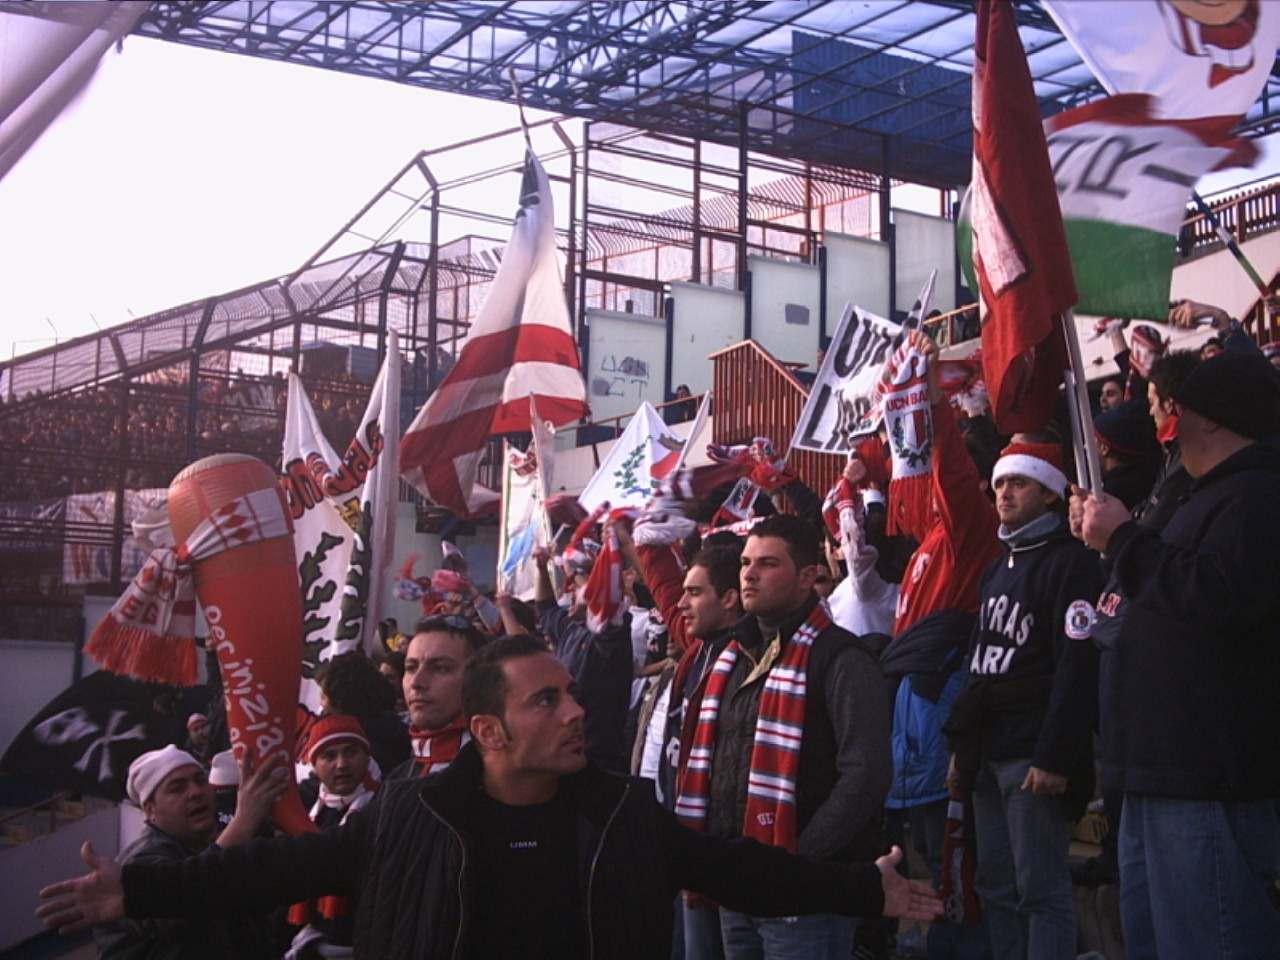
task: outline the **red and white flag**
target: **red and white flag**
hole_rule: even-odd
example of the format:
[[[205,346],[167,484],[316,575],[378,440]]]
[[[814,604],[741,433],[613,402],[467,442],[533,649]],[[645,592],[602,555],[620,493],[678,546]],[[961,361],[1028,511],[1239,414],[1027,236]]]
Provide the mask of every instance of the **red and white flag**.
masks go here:
[[[980,0],[978,5],[973,86],[973,173],[971,186],[973,259],[983,303],[982,346],[985,375],[995,420],[1003,432],[1039,429],[1051,415],[1067,357],[1057,317],[1076,302],[1077,295],[1039,108],[1009,0]]]
[[[519,206],[511,239],[505,248],[499,269],[454,367],[423,406],[401,441],[401,470],[406,479],[433,502],[465,517],[496,508],[499,493],[476,484],[477,469],[489,436],[530,430],[529,397],[534,396],[541,416],[556,426],[575,421],[587,413],[586,394],[564,296],[557,258],[552,200],[546,173],[531,151],[526,154]]]

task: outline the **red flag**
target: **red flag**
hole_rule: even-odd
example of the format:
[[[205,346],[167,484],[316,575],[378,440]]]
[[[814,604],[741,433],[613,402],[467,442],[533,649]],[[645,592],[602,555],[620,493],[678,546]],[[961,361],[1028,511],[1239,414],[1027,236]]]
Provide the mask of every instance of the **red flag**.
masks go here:
[[[526,156],[521,195],[511,240],[505,247],[499,269],[454,367],[421,409],[401,441],[400,462],[404,477],[435,503],[463,517],[495,509],[499,494],[476,483],[477,470],[488,436],[530,429],[529,397],[534,395],[540,415],[557,426],[574,421],[589,411],[559,274],[551,193],[547,176],[531,151]]]
[[[971,193],[974,263],[983,301],[982,342],[984,373],[996,422],[1004,432],[1036,430],[1051,416],[1067,359],[1058,316],[1076,302],[1077,295],[1039,108],[1009,0],[979,0],[973,78],[973,171]]]

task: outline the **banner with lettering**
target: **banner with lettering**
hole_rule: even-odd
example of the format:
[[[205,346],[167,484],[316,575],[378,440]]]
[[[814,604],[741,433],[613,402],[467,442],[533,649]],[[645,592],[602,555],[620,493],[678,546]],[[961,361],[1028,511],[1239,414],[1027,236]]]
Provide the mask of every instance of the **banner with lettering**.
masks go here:
[[[63,541],[63,518],[66,506],[65,499],[60,497],[55,499],[0,502],[0,551],[31,553],[57,551],[57,545]]]
[[[104,583],[111,580],[112,545],[116,502],[115,491],[102,491],[94,493],[73,494],[65,498],[64,520],[65,540],[63,551],[63,583],[68,584]],[[126,582],[136,575],[149,555],[150,548],[138,542],[132,531],[132,524],[154,510],[164,507],[167,501],[167,487],[124,491],[124,538],[122,551],[121,578]]]
[[[325,438],[301,380],[294,373],[289,376],[282,483],[294,524],[294,541],[303,601],[303,678],[299,701],[315,712],[319,707],[319,691],[312,678],[319,663],[358,647],[371,652],[381,647],[377,631],[394,544],[398,467],[400,360],[396,335],[389,332],[387,357],[375,383],[364,415],[341,459]]]
[[[791,444],[792,448],[830,453],[845,453],[854,448],[857,439],[875,431],[880,418],[876,387],[886,359],[892,350],[902,329],[898,324],[850,304],[846,307],[830,347],[826,353],[801,415]]]

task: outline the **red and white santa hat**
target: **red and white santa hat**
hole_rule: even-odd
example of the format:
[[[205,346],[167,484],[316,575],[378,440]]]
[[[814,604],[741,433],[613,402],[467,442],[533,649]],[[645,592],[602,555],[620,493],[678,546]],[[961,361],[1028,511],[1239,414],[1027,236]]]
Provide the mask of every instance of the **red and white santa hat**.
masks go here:
[[[1062,497],[1069,483],[1063,471],[1061,448],[1055,443],[1014,442],[1005,447],[993,470],[991,482],[993,487],[1001,477],[1013,475],[1028,478],[1039,483],[1055,495]]]
[[[318,751],[328,744],[341,741],[353,741],[362,745],[366,751],[370,749],[370,744],[363,727],[356,717],[343,714],[329,714],[319,718],[311,727],[305,753],[305,761],[310,764],[314,762],[314,757]]]

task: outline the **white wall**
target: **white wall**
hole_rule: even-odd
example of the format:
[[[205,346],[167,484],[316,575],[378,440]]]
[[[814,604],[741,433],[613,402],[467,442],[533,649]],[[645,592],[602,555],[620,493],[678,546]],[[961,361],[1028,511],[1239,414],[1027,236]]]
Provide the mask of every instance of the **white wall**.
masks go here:
[[[644,400],[657,404],[664,401],[665,345],[666,319],[602,310],[590,309],[586,313],[590,339],[586,377],[587,399],[594,420],[629,414]]]
[[[896,209],[893,213],[895,249],[896,291],[895,307],[903,311],[909,310],[933,270],[937,271],[931,308],[945,312],[955,308],[955,223],[944,218]]]
[[[673,303],[672,374],[670,387],[673,392],[678,385],[687,384],[694,395],[712,387],[713,371],[708,355],[743,340],[745,313],[745,297],[741,292],[699,284],[674,282],[670,284]]]
[[[832,337],[847,302],[884,317],[889,314],[889,245],[881,241],[827,232],[823,237],[827,252],[827,335]]]
[[[751,255],[748,259],[751,276],[751,337],[779,360],[803,364],[810,369],[814,369],[819,345],[820,272],[819,267]]]

